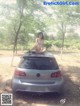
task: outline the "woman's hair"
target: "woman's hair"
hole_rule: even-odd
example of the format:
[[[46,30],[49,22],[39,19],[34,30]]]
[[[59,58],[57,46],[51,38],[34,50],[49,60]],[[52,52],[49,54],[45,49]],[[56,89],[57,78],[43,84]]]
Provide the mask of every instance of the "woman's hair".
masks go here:
[[[37,34],[38,38],[41,34],[42,38],[40,39],[44,39],[44,36],[42,32],[40,32]]]

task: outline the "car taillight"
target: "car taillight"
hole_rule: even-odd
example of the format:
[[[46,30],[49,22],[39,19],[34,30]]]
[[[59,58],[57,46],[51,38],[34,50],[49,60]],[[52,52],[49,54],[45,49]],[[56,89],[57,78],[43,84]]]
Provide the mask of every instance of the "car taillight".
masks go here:
[[[56,72],[55,72],[51,74],[51,77],[54,78],[61,77],[62,76],[60,71]]]
[[[26,76],[26,73],[18,70],[16,70],[14,74],[16,76]]]

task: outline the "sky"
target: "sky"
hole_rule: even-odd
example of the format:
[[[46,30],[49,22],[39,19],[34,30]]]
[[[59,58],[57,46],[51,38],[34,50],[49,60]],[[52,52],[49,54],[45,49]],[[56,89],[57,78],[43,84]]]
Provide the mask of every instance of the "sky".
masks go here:
[[[0,0],[0,2],[4,2],[9,4],[13,3],[16,3],[16,0]]]

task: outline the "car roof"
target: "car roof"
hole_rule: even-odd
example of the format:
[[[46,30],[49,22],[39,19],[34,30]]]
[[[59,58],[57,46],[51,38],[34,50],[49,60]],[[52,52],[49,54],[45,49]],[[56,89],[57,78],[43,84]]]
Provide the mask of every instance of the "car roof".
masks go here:
[[[48,58],[46,57],[50,58],[54,58],[53,54],[49,52],[40,53],[32,52],[27,52],[21,56],[22,58],[31,57],[41,57],[45,58],[43,57]]]

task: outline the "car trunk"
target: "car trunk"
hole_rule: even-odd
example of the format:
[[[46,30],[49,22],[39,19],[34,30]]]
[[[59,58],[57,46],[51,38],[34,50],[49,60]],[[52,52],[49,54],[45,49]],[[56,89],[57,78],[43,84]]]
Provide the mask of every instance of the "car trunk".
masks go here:
[[[52,83],[56,80],[59,80],[61,78],[61,74],[59,70],[59,68],[55,59],[56,58],[52,58],[38,57],[30,57],[26,58],[23,58],[20,63],[18,68],[16,69],[15,73],[15,77],[20,79],[21,82],[25,82],[29,83],[27,82],[32,83]]]
[[[18,76],[16,75],[15,77],[19,79],[21,82],[30,83],[37,83],[35,84],[39,83],[37,84],[42,83],[40,84],[49,83],[53,83],[58,80],[60,80],[61,76],[61,73],[58,72],[60,72],[59,69],[55,70],[40,70],[26,69],[22,69],[18,68],[17,71],[20,71],[26,74],[24,75],[20,76],[22,75]],[[57,77],[55,76],[52,77],[51,75],[56,73],[59,73]]]

